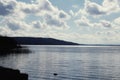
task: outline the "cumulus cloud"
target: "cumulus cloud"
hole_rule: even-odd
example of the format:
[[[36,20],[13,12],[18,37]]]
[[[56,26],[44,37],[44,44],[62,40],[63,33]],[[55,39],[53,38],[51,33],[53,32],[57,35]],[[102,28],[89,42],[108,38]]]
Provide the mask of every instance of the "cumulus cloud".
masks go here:
[[[4,17],[8,16],[12,16],[13,18],[20,19],[24,19],[26,15],[21,11],[21,8],[26,5],[25,4],[26,3],[15,1],[17,0],[1,0],[0,3],[0,16],[4,16]],[[23,5],[23,4],[24,4],[24,5]]]
[[[47,25],[55,27],[68,28],[67,24],[59,18],[55,16],[49,15],[51,14],[46,14],[44,20],[44,21]]]
[[[72,9],[71,11],[70,9],[69,14],[72,16],[76,16],[73,14],[75,14]]]
[[[96,3],[88,1],[86,1],[86,8],[87,6],[86,10],[89,14],[94,15],[103,15],[112,13],[120,11],[119,1],[120,2],[119,0],[104,0],[102,4],[103,5],[100,5]]]
[[[40,29],[42,27],[43,27],[42,23],[39,21],[33,21],[32,23],[33,27]]]
[[[112,25],[109,21],[103,20],[101,20],[100,23],[103,27],[110,28],[112,27]]]
[[[15,5],[16,6],[14,1],[4,1],[0,0],[0,14],[1,16],[5,16],[10,14],[13,13],[14,9]]]
[[[33,32],[34,34],[41,33],[36,31],[47,29],[50,28],[48,29],[52,28],[52,30],[57,29],[55,28],[60,29],[65,29],[69,27],[67,24],[67,20],[71,19],[70,18],[69,14],[62,10],[61,10],[54,6],[52,4],[49,0],[35,0],[34,2],[30,3],[26,3],[21,1],[13,0],[0,0],[0,16],[4,16],[0,22],[0,24],[5,28],[3,30],[2,28],[1,26],[0,29],[1,30],[7,31],[5,32],[10,34],[10,33],[14,35],[25,34],[31,33]],[[40,20],[31,21],[31,23],[26,22],[28,16],[29,18],[32,15],[36,16],[42,19]],[[3,33],[3,31],[0,32]]]
[[[84,7],[84,8],[79,10],[76,14],[80,15],[82,12],[83,16],[85,14],[87,14],[95,16],[107,15],[113,13],[119,12],[120,10],[120,3],[119,5],[120,1],[118,0],[103,0],[102,4],[100,4],[93,2],[89,0],[85,0]]]
[[[11,34],[11,30],[8,29],[10,28],[0,26],[0,35],[6,35]]]
[[[5,24],[2,24],[2,26],[0,26],[0,30],[4,30],[0,32],[0,34],[3,34],[1,35],[5,34],[9,36],[39,36],[37,35],[41,32],[37,32],[41,30],[42,32],[44,30],[43,25],[40,21],[34,21],[30,23],[27,23],[23,21],[14,19],[15,18],[10,17],[7,17],[1,22]]]
[[[40,0],[42,1],[38,0],[35,2],[36,3],[29,5],[31,4],[27,4],[23,9],[22,7],[22,11],[28,14],[36,14],[36,16],[38,16],[42,17],[46,25],[51,26],[60,27],[64,27],[62,28],[67,27],[68,27],[67,22],[66,24],[66,20],[70,19],[70,17],[67,13],[62,10],[60,10],[56,7],[53,6],[50,1],[46,0]]]
[[[120,25],[120,17],[119,17],[115,19],[114,22],[116,25]]]
[[[59,18],[65,20],[71,19],[70,18],[70,16],[66,13],[64,11],[60,11],[59,14]]]
[[[90,19],[88,19],[84,16],[83,15],[80,19],[76,20],[75,19],[75,23],[79,26],[91,26],[92,25],[89,20]]]
[[[111,12],[115,12],[120,10],[119,7],[120,9],[119,3],[120,1],[118,0],[104,0],[102,4],[103,8],[105,8],[106,11]]]
[[[90,14],[93,15],[97,15],[106,14],[106,12],[103,8],[103,7],[93,2],[86,0],[85,3],[85,11]]]
[[[7,27],[13,31],[22,30],[26,30],[26,32],[29,28],[30,30],[30,25],[29,25],[23,21],[14,19],[15,18],[9,17],[7,17],[1,22],[5,24],[3,25]]]
[[[21,4],[25,6],[21,8],[22,11],[29,14],[31,13],[32,14],[41,14],[45,12],[45,11],[49,12],[56,11],[58,9],[56,8],[47,0],[38,0],[34,3],[30,4],[25,4],[27,3]]]
[[[112,28],[113,25],[114,24],[109,21],[105,20],[101,20],[98,22],[91,22],[87,17],[83,16],[81,18],[74,21],[75,22],[77,26],[82,26],[93,27],[97,27],[102,28],[100,27],[108,28]]]
[[[20,5],[24,6],[25,7],[21,7],[21,10],[26,13],[29,14],[35,14],[40,15],[38,16],[45,15],[46,13],[50,13],[56,15],[57,15],[61,18],[65,18],[69,15],[67,13],[63,11],[58,9],[58,8],[53,6],[49,0],[36,0],[36,2],[31,4],[27,4],[25,3]]]

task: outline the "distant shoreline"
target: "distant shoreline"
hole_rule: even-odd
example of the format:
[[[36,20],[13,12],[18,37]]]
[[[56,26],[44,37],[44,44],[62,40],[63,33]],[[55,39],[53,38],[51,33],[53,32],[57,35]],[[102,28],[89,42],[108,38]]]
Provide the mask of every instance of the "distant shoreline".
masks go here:
[[[24,45],[57,45],[55,46],[60,45],[58,46],[63,45],[69,45],[74,46],[72,45],[77,46],[120,46],[118,43],[118,45],[116,44],[81,44],[73,42],[66,41],[52,38],[48,38],[34,37],[11,37],[14,38],[19,44]]]
[[[71,42],[57,39],[52,38],[48,38],[34,37],[11,37],[16,40],[18,44],[25,45],[80,45],[77,43]]]

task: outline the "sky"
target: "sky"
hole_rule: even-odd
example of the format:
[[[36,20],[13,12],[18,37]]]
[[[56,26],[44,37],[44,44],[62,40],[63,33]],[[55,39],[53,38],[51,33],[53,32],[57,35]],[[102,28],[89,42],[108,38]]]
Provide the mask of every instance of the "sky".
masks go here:
[[[120,32],[120,0],[0,0],[0,35],[9,36],[17,36],[32,37],[36,37],[53,38],[63,40],[70,41],[82,44],[120,44],[120,36],[119,38]]]

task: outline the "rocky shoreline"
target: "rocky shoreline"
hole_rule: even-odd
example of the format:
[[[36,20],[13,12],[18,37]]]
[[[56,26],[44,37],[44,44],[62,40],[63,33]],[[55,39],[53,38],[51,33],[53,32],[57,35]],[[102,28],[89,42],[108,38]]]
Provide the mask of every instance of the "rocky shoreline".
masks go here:
[[[5,80],[28,80],[28,74],[22,73],[18,70],[11,69],[9,68],[5,68],[0,66],[0,79]]]

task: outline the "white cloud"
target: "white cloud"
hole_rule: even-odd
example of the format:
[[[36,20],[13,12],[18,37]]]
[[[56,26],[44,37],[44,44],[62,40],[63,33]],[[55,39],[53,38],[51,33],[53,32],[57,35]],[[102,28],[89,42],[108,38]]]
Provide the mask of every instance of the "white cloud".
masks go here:
[[[0,3],[0,16],[5,16],[3,17],[2,18],[2,22],[0,22],[0,23],[4,28],[4,32],[2,30],[1,33],[4,33],[6,31],[6,33],[7,33],[11,35],[24,35],[24,34],[28,35],[33,32],[33,33],[37,35],[37,34],[42,33],[38,31],[44,31],[48,29],[50,30],[63,29],[68,29],[69,26],[67,24],[67,20],[71,19],[70,18],[70,15],[62,10],[61,10],[54,6],[52,4],[49,0],[37,0],[31,3],[26,3],[21,1],[11,0],[1,0]],[[30,17],[32,13],[32,15],[42,18],[41,19],[41,20],[32,21],[31,23],[26,22],[26,17]],[[3,30],[2,26],[1,28],[0,26],[0,31],[1,29]]]
[[[77,34],[78,36],[79,41],[84,41],[86,43],[94,43],[92,44],[97,43],[102,43],[106,44],[117,43],[115,44],[119,43],[120,37],[119,39],[120,31],[119,33],[120,27],[120,19],[119,17],[114,20],[110,21],[109,21],[102,19],[101,19],[96,22],[94,22],[90,20],[86,16],[82,16],[82,17],[76,20],[75,19],[76,25],[81,26],[79,27],[83,29],[83,31],[84,31],[88,28],[83,28],[87,26],[88,27],[90,32],[86,33],[88,32],[85,33],[81,32],[82,34]]]
[[[71,16],[75,16],[73,11],[71,10],[70,9],[69,13]]]
[[[10,28],[0,26],[0,35],[4,35],[5,36],[9,34],[11,34],[11,30],[8,29]]]
[[[28,4],[24,7],[22,8],[23,12],[27,13],[28,14],[36,14],[36,15],[44,18],[47,14],[50,14],[53,18],[54,16],[62,20],[66,20],[70,19],[70,18],[69,14],[68,14],[62,10],[60,10],[56,7],[55,7],[47,0],[40,0],[42,1],[38,0],[35,2],[37,3],[32,4]]]
[[[37,28],[38,29],[39,29],[44,26],[43,25],[40,21],[33,21],[32,23],[33,27]]]
[[[110,28],[112,27],[112,25],[109,21],[103,20],[101,20],[100,23],[103,27]]]
[[[81,18],[74,21],[75,22],[77,26],[84,26],[91,27],[96,28],[94,27],[103,28],[112,28],[113,27],[113,23],[112,23],[109,21],[105,20],[101,20],[98,22],[91,22],[87,17],[83,16]]]
[[[65,29],[69,28],[65,21],[64,21],[59,18],[55,16],[49,15],[51,14],[46,14],[44,20],[44,21],[48,26],[55,27],[64,28],[62,29],[67,28]]]
[[[25,18],[25,14],[21,11],[21,7],[25,6],[26,4],[22,2],[18,2],[15,0],[3,0],[5,1],[1,0],[0,3],[0,16],[5,16],[3,17],[9,16],[13,16],[13,18],[20,19],[24,19]],[[24,5],[23,6],[23,4],[24,4]]]
[[[84,16],[83,15],[80,19],[76,20],[75,19],[75,23],[79,26],[92,26],[92,25],[89,20],[90,19],[88,19]]]
[[[70,16],[62,10],[60,11],[59,12],[59,18],[63,20],[67,20],[70,19]]]
[[[27,31],[27,30],[31,29],[31,26],[25,22],[20,20],[17,20],[11,17],[5,17],[7,18],[3,18],[5,19],[1,22],[4,23],[4,27],[5,26],[12,30],[12,31],[23,30]]]
[[[119,17],[115,19],[114,22],[115,24],[120,26],[120,17]]]
[[[103,8],[107,11],[105,12],[115,12],[120,11],[119,0],[104,0],[102,4]]]
[[[37,14],[41,15],[45,12],[53,12],[59,10],[53,6],[48,0],[38,0],[34,3],[30,4],[23,3],[20,5],[23,5],[23,7],[21,7],[21,10],[26,13],[31,14]]]
[[[76,14],[78,15],[82,15],[80,14],[84,15],[89,14],[90,15],[97,16],[108,15],[112,13],[115,13],[120,11],[120,3],[119,5],[120,1],[118,0],[103,0],[102,4],[101,5],[97,3],[93,2],[89,0],[85,0],[84,7],[84,8],[79,10]]]
[[[87,16],[88,16],[88,13],[84,10],[86,9],[80,9],[76,12],[74,12],[74,17]]]
[[[0,0],[0,16],[6,16],[13,13],[14,12],[14,8],[16,5],[15,6],[16,2],[12,0],[8,1],[4,1]]]
[[[69,16],[67,13],[62,10],[60,10],[56,7],[53,6],[49,0],[37,0],[35,3],[29,4],[24,3],[23,5],[23,3],[20,5],[24,7],[21,7],[21,10],[26,13],[29,14],[37,14],[38,16],[42,16],[46,14],[47,13],[48,13],[59,16],[61,18],[65,18]]]
[[[58,27],[59,28],[63,27],[64,28],[68,27],[67,22],[66,24],[66,20],[70,19],[70,17],[67,13],[62,10],[60,10],[56,7],[53,6],[50,1],[46,0],[43,0],[39,1],[41,0],[37,0],[36,3],[29,5],[31,4],[29,4],[22,8],[24,9],[22,9],[23,11],[24,12],[28,14],[36,14],[38,16],[42,17],[46,25],[51,26]]]
[[[102,6],[97,4],[97,3],[92,2],[88,0],[85,0],[85,11],[90,14],[93,15],[99,15],[106,14],[106,12]]]

